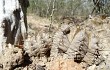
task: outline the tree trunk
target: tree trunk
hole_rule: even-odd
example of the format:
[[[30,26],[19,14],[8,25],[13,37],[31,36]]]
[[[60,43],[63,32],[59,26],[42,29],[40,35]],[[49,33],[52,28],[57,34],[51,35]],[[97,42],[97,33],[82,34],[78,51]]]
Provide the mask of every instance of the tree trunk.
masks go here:
[[[27,8],[29,5],[29,4],[28,0],[0,0],[0,52],[2,52],[5,47],[4,44],[20,45],[23,45],[23,41],[26,37],[27,33],[27,17],[26,19]]]

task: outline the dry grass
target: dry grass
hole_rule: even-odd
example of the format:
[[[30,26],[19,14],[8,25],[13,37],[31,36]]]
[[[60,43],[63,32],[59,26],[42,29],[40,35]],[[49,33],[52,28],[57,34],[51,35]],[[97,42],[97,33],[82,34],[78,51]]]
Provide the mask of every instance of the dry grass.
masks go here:
[[[27,21],[28,25],[32,26],[32,28],[40,28],[49,27],[51,23],[52,22],[48,19],[50,18],[43,18],[38,16],[32,15],[28,15],[27,17]],[[58,28],[59,23],[58,23],[54,21],[53,22],[52,26]]]
[[[27,21],[29,25],[30,23],[34,25],[46,25],[50,24],[50,23],[49,19],[45,18],[43,18],[36,16],[32,15],[28,15],[27,17]]]

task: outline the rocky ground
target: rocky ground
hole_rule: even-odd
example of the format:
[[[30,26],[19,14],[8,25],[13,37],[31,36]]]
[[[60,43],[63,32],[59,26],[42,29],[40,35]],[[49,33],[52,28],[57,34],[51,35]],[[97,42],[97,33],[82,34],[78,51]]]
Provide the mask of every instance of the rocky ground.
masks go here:
[[[28,17],[29,28],[28,31],[28,37],[24,42],[24,48],[22,49],[13,46],[11,47],[7,47],[5,51],[4,50],[2,55],[1,53],[0,62],[0,70],[109,70],[110,68],[110,63],[109,65],[110,59],[109,60],[110,54],[110,17],[107,17],[103,15],[99,15],[101,16],[94,16],[90,17],[84,21],[72,18],[63,18],[61,24],[52,24],[51,28],[50,25],[50,21],[47,21],[47,19],[36,19],[32,17]]]

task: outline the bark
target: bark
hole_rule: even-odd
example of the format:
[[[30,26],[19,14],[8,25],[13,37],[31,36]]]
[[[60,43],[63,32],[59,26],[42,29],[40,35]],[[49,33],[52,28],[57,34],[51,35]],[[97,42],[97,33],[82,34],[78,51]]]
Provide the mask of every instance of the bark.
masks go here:
[[[0,16],[1,14],[0,19],[0,52],[4,50],[2,49],[6,47],[2,46],[6,43],[6,44],[10,44],[9,43],[13,45],[23,45],[23,41],[26,37],[27,33],[27,17],[26,19],[27,8],[29,5],[29,4],[28,0],[0,0]]]

